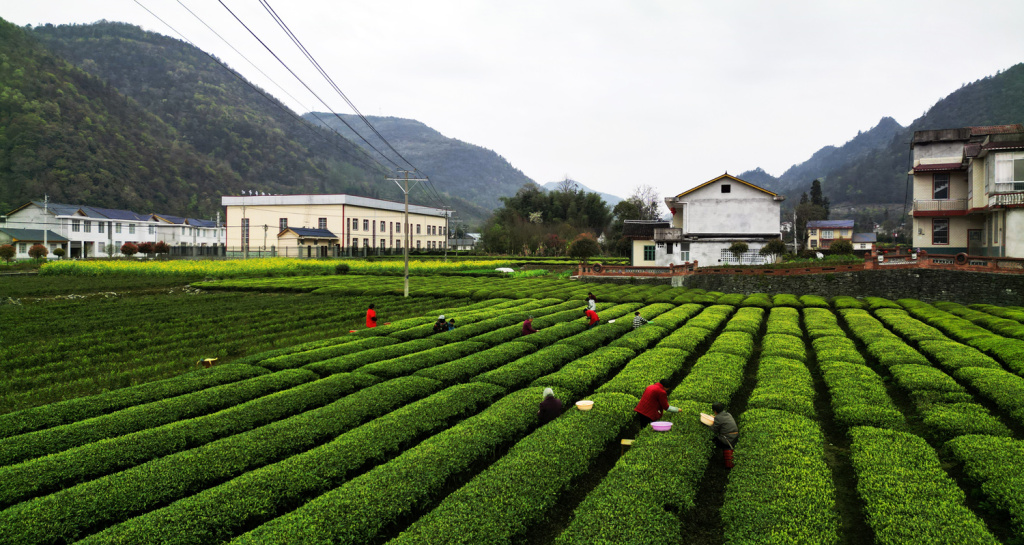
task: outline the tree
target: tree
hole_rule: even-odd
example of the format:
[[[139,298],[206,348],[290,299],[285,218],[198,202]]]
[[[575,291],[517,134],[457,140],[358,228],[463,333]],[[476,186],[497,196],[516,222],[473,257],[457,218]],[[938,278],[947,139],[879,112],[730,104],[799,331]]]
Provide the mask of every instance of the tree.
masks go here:
[[[170,253],[170,247],[166,242],[162,241],[158,241],[153,247],[153,251],[157,254],[166,254]]]
[[[652,220],[658,220],[661,216],[661,206],[660,197],[656,189],[648,185],[640,185],[634,189],[633,193],[627,200],[631,201],[636,205],[638,213],[638,217],[626,219]]]
[[[29,249],[28,254],[31,258],[36,259],[40,259],[45,258],[49,254],[49,250],[43,245],[39,243],[32,245]]]
[[[786,253],[786,244],[780,239],[772,239],[759,250],[759,254],[766,257],[773,263],[778,261],[779,257]]]
[[[600,246],[595,238],[590,233],[580,233],[573,241],[570,245],[568,252],[569,256],[582,263],[586,263],[590,257],[600,254]]]
[[[847,239],[839,239],[832,241],[829,247],[830,253],[834,255],[849,255],[853,253],[853,246],[851,241]]]
[[[63,248],[59,247],[53,250],[53,254],[57,256],[59,258],[63,258],[66,254],[66,250]]]
[[[15,246],[8,244],[4,245],[0,245],[0,259],[4,259],[5,262],[10,263],[14,258],[16,254]]]
[[[749,249],[747,242],[737,241],[731,244],[729,250],[737,260],[738,263],[742,264],[742,257]]]
[[[147,241],[140,243],[137,247],[139,252],[146,254],[150,254],[154,253],[154,247],[153,243]]]
[[[139,252],[139,247],[135,244],[131,242],[127,242],[122,245],[120,250],[123,255],[130,257],[134,255]]]

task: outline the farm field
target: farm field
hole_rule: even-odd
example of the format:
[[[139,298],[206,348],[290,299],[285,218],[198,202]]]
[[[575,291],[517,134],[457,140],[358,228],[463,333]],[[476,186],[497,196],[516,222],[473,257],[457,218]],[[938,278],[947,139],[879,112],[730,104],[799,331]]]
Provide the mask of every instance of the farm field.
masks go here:
[[[871,298],[725,294],[665,286],[588,284],[552,278],[425,277],[415,279],[404,299],[402,277],[350,275],[226,279],[113,297],[51,298],[0,307],[0,393],[0,543],[667,543],[887,543],[1022,543],[1024,537],[1024,308]],[[734,469],[727,470],[697,414],[725,402],[741,428]],[[644,388],[659,379],[669,387],[671,431],[636,429],[632,410]],[[536,411],[544,387],[551,387],[567,408],[561,417],[539,427]],[[582,317],[584,296],[595,292],[602,323],[588,330]],[[458,321],[454,331],[432,334],[432,323],[439,313]],[[372,302],[386,325],[367,330],[362,317]],[[530,315],[539,333],[521,337],[521,322]],[[211,369],[196,370],[195,361],[207,357],[221,358]],[[631,317],[638,310],[650,323],[634,330]],[[595,401],[590,412],[572,408],[583,398]]]

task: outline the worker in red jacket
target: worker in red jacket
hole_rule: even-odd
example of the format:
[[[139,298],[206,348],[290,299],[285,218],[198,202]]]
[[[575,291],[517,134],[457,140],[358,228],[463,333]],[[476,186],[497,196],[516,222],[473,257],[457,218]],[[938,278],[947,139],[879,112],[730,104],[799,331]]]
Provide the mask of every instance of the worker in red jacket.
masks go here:
[[[367,311],[366,316],[366,328],[372,328],[377,326],[377,320],[376,313],[374,309],[374,304],[370,304]]]
[[[635,418],[643,427],[654,421],[661,419],[663,411],[678,412],[678,407],[670,406],[668,401],[667,392],[660,380],[659,381],[647,387],[644,391],[639,401],[634,410],[637,414]]]
[[[599,317],[595,310],[587,309],[584,313],[586,318],[590,320],[587,326],[587,329],[591,328],[599,322]]]

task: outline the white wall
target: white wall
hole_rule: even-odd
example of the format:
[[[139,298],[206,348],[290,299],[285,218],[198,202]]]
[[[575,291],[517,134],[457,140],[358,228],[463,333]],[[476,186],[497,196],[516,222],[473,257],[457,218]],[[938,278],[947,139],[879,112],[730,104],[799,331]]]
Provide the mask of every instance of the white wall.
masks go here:
[[[780,217],[781,201],[775,201],[771,195],[742,183],[726,178],[709,184],[683,196],[675,207],[677,216],[682,215],[685,208],[685,216],[681,221],[675,220],[672,225],[683,228],[685,234],[719,233],[742,234],[751,234],[780,233]],[[722,187],[725,183],[730,186],[730,193],[722,193]]]
[[[1005,237],[1006,257],[1024,258],[1024,209],[1007,209],[1005,212],[1005,228],[1002,233]]]

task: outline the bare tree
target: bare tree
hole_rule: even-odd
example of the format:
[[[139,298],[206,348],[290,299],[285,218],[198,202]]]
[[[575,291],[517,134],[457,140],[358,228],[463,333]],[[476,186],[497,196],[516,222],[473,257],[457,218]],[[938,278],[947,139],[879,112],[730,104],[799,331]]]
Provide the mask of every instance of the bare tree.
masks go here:
[[[656,220],[660,218],[661,214],[661,206],[660,197],[656,189],[651,186],[645,184],[635,188],[633,193],[628,200],[633,201],[639,210],[641,220]]]
[[[569,194],[573,194],[577,193],[580,189],[578,183],[570,178],[567,173],[562,181],[558,182],[557,191]]]

